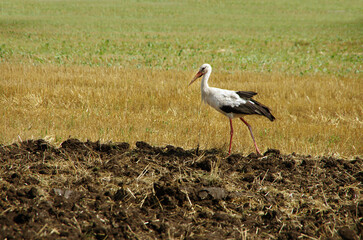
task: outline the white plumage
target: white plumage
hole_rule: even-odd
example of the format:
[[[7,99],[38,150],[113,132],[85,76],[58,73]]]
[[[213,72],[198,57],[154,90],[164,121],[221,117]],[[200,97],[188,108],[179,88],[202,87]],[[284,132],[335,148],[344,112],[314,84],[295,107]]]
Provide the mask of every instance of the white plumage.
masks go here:
[[[201,92],[202,100],[215,109],[229,118],[231,131],[230,134],[230,141],[229,150],[228,154],[230,154],[233,135],[232,119],[237,117],[241,119],[248,127],[256,149],[257,154],[262,155],[256,144],[252,131],[251,127],[243,118],[244,115],[248,115],[255,114],[264,116],[273,121],[275,118],[270,112],[269,108],[251,98],[258,93],[250,91],[235,91],[209,87],[208,80],[211,74],[212,70],[211,66],[208,64],[203,64],[200,68],[198,72],[191,81],[189,85],[190,85],[197,79],[203,76],[201,84]]]

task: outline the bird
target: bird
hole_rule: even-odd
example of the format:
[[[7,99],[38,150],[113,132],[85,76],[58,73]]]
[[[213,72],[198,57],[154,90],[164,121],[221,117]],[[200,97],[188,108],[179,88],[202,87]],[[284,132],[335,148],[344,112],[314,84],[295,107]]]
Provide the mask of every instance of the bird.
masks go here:
[[[236,91],[217,88],[213,87],[209,87],[208,80],[211,74],[212,70],[211,64],[204,63],[199,69],[191,81],[188,86],[195,82],[198,78],[202,77],[201,84],[201,94],[202,100],[222,114],[229,118],[230,126],[230,141],[228,155],[232,154],[231,153],[231,148],[233,136],[233,130],[232,119],[239,118],[248,128],[254,144],[257,154],[262,156],[261,152],[257,145],[253,134],[251,125],[243,118],[246,115],[252,115],[254,114],[263,116],[267,118],[271,121],[275,121],[275,117],[271,114],[270,109],[266,106],[253,99],[253,96],[257,95],[257,93],[252,91]]]

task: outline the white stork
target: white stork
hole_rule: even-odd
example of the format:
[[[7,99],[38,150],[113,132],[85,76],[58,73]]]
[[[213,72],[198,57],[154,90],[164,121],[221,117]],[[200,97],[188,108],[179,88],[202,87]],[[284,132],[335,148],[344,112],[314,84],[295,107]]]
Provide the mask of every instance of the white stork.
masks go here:
[[[201,92],[202,100],[221,113],[228,117],[230,122],[230,139],[229,150],[228,155],[230,155],[233,135],[232,119],[239,117],[247,126],[252,137],[257,154],[262,155],[256,144],[252,131],[250,124],[242,118],[245,115],[249,115],[254,114],[261,115],[266,117],[272,122],[275,118],[270,112],[269,108],[251,98],[258,93],[250,91],[234,91],[216,88],[208,86],[208,80],[210,76],[212,71],[212,67],[208,64],[203,64],[200,68],[198,72],[191,81],[189,85],[190,85],[197,79],[203,76],[201,83]]]

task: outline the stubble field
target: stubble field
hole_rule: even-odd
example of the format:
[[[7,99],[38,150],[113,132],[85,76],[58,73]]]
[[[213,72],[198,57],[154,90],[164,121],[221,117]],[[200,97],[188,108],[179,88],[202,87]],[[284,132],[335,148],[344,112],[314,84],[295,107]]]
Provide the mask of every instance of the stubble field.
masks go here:
[[[363,7],[360,1],[246,1],[242,3],[229,1],[185,1],[181,2],[159,1],[16,1],[0,2],[0,179],[0,237],[38,239],[57,238],[126,239],[359,239],[362,235],[362,155],[363,151],[362,124],[362,19],[360,15]],[[228,119],[200,102],[200,89],[196,86],[186,87],[199,66],[206,62],[214,67],[209,85],[222,88],[258,92],[256,99],[270,107],[277,120],[272,123],[260,117],[245,117],[251,123],[259,147],[266,154],[257,158],[247,128],[236,120],[232,156],[226,156],[229,133]]]

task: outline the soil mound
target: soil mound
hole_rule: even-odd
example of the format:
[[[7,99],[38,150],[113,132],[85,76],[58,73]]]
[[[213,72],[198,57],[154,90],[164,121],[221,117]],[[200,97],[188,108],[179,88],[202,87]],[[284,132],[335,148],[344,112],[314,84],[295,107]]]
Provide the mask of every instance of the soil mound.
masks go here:
[[[6,146],[0,144],[0,238],[15,239],[79,238],[96,239],[170,239],[174,238],[193,239],[305,239],[309,238],[332,239],[359,239],[363,232],[363,202],[362,198],[363,160],[359,158],[348,160],[325,157],[302,156],[297,154],[283,155],[278,150],[270,149],[261,158],[253,154],[246,156],[235,154],[228,157],[217,149],[205,150],[196,149],[186,150],[176,146],[155,147],[143,142],[137,142],[134,149],[127,143],[117,143],[83,142],[76,139],[68,139],[57,148],[42,139],[21,142]]]

